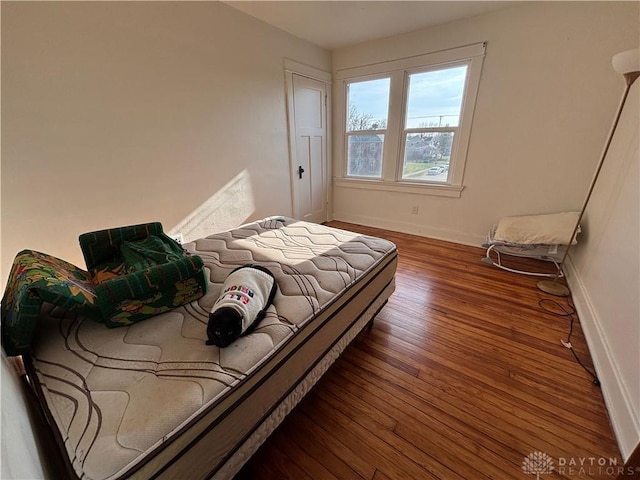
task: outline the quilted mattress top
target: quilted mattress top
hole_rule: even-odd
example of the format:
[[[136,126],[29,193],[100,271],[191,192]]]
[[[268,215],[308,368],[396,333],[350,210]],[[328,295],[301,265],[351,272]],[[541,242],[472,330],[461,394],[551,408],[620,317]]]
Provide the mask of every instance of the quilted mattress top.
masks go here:
[[[34,349],[34,366],[44,399],[64,442],[71,463],[78,476],[88,480],[119,478],[205,409],[227,394],[319,312],[395,250],[395,245],[385,240],[280,217],[272,217],[188,243],[185,248],[203,258],[209,281],[207,294],[198,301],[127,327],[111,329],[81,317],[58,316],[54,310],[41,325]],[[208,313],[218,297],[223,281],[234,268],[249,263],[258,263],[268,268],[276,277],[279,291],[265,318],[252,333],[221,349],[205,344]]]

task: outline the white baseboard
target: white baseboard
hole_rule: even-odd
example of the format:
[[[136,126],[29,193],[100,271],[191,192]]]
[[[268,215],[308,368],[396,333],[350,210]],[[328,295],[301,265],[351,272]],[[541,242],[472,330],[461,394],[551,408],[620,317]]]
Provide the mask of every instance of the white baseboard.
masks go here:
[[[565,263],[565,271],[572,296],[597,374],[601,384],[601,388],[615,435],[617,439],[622,458],[626,462],[633,451],[640,441],[640,420],[634,410],[630,394],[617,366],[599,318],[591,300],[588,292],[570,258]]]
[[[339,221],[372,227],[386,229],[404,233],[410,234],[472,246],[479,247],[486,241],[486,237],[467,234],[462,232],[423,225],[407,222],[391,220],[384,218],[369,216],[357,215],[341,212],[333,212],[333,219]]]

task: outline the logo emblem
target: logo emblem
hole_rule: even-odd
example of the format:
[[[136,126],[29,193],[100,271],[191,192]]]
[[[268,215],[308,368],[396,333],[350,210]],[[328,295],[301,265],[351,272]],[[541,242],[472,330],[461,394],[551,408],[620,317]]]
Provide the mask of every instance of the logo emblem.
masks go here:
[[[524,458],[522,466],[522,471],[526,474],[536,475],[536,480],[539,480],[541,474],[551,474],[554,469],[553,460],[550,456],[543,452],[533,452]]]

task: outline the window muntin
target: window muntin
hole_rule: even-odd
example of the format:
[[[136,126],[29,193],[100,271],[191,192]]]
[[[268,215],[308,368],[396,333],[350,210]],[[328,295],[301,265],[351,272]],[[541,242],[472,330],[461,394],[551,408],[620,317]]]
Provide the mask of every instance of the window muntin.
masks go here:
[[[468,66],[464,64],[407,74],[406,114],[403,135],[403,158],[400,178],[405,181],[447,183],[449,179],[449,170],[459,124],[466,84]]]
[[[347,87],[346,130],[346,142],[347,176],[373,178],[382,179],[382,167],[385,135],[387,130],[390,86],[390,77],[369,80],[348,82]]]

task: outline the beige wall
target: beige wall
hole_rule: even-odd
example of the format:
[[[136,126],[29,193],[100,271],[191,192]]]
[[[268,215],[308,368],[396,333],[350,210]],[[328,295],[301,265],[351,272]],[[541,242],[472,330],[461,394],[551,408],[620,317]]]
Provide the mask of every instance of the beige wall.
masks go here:
[[[638,45],[638,2],[527,2],[520,5],[449,24],[336,50],[332,54],[334,72],[341,69],[436,51],[483,41],[488,42],[469,147],[462,198],[452,198],[362,190],[333,186],[334,218],[431,236],[471,244],[480,244],[491,226],[504,216],[555,212],[579,208],[602,147],[622,87],[620,78],[610,67],[612,54]],[[334,160],[340,159],[342,145],[334,144]],[[410,213],[413,205],[420,207],[418,216]]]
[[[212,213],[212,228],[223,228],[270,214],[291,214],[283,61],[285,57],[328,71],[331,54],[218,2],[2,2],[2,286],[15,253],[24,248],[40,250],[84,266],[77,240],[79,233],[102,228],[158,220],[169,230],[204,204]]]
[[[570,283],[583,328],[589,340],[590,350],[602,382],[602,387],[623,456],[627,457],[640,442],[640,187],[640,135],[640,79],[631,88],[625,107],[582,223],[584,231],[581,241],[571,253],[573,268]]]

